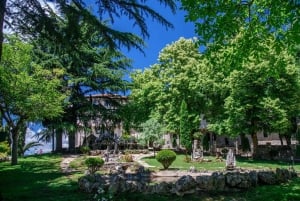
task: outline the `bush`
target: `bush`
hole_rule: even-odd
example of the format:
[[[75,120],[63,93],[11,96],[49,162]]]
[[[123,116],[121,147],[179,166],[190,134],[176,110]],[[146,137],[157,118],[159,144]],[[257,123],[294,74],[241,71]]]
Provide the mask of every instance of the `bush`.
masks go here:
[[[80,150],[83,154],[89,154],[90,150],[91,149],[87,146],[82,146],[81,145]]]
[[[0,142],[0,153],[4,153],[8,154],[10,150],[10,147],[8,142],[6,141],[2,141],[4,142]]]
[[[126,162],[133,162],[133,156],[130,154],[126,154],[122,156],[122,160]]]
[[[92,158],[87,158],[85,161],[85,163],[87,166],[90,173],[93,174],[97,171],[100,170],[98,169],[104,165],[104,160],[102,158],[94,157],[90,157]]]
[[[168,169],[169,166],[175,161],[176,157],[176,153],[174,151],[170,150],[162,150],[158,152],[156,156],[156,160],[162,164],[164,168],[164,169]]]

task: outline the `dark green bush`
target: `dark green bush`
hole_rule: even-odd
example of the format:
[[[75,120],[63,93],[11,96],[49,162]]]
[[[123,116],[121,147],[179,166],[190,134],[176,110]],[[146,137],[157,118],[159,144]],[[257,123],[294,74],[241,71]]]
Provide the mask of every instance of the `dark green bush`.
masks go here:
[[[87,146],[82,146],[81,145],[80,150],[83,154],[89,154],[90,150],[91,149]]]
[[[87,158],[85,161],[85,165],[86,164],[90,173],[93,174],[97,171],[100,170],[98,169],[104,165],[104,160],[102,158],[96,157],[89,157],[91,158]]]
[[[169,166],[175,161],[176,157],[176,153],[174,151],[170,150],[162,150],[158,152],[156,156],[156,160],[162,164],[164,168],[164,169],[168,169]]]

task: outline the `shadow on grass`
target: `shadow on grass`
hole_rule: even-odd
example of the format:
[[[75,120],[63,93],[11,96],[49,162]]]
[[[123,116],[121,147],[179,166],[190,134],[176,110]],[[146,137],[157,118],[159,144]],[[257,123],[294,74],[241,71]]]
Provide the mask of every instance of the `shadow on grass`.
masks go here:
[[[87,200],[87,195],[82,193],[78,189],[78,187],[76,175],[69,177],[60,172],[59,167],[61,159],[59,155],[41,155],[32,157],[20,158],[18,166],[11,166],[9,162],[0,163],[0,189],[2,196],[5,201],[11,201],[18,200],[27,201],[43,200],[48,201],[71,200]]]

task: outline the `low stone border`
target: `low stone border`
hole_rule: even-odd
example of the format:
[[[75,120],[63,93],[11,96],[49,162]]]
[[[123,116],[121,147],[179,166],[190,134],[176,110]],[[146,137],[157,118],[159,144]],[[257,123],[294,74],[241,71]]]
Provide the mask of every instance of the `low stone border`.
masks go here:
[[[200,192],[232,192],[245,190],[260,185],[271,185],[283,183],[297,176],[296,172],[285,169],[281,169],[277,168],[276,171],[268,170],[237,171],[217,172],[213,172],[210,174],[198,174],[196,177],[189,174],[178,177],[175,181],[170,182],[150,183],[151,173],[152,172],[146,171],[142,168],[138,168],[136,173],[126,174],[125,172],[121,172],[108,175],[102,175],[98,174],[92,175],[86,175],[80,178],[79,179],[79,188],[84,191],[89,193],[94,192],[101,188],[112,193],[136,192],[140,193],[159,194],[176,194],[180,196]]]

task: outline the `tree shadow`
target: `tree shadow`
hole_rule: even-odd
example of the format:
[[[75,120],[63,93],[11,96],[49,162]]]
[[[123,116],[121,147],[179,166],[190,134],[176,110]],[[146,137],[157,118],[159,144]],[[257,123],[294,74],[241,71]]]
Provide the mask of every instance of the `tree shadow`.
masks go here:
[[[62,173],[59,168],[60,158],[55,156],[52,156],[58,158],[56,159],[46,155],[44,156],[40,155],[42,156],[28,157],[19,160],[19,165],[12,166],[8,163],[0,163],[0,187],[2,196],[4,201],[16,200],[29,201],[40,200],[44,200],[48,201],[53,200],[87,200],[88,195],[85,194],[79,191],[78,186],[77,180],[70,177]]]

